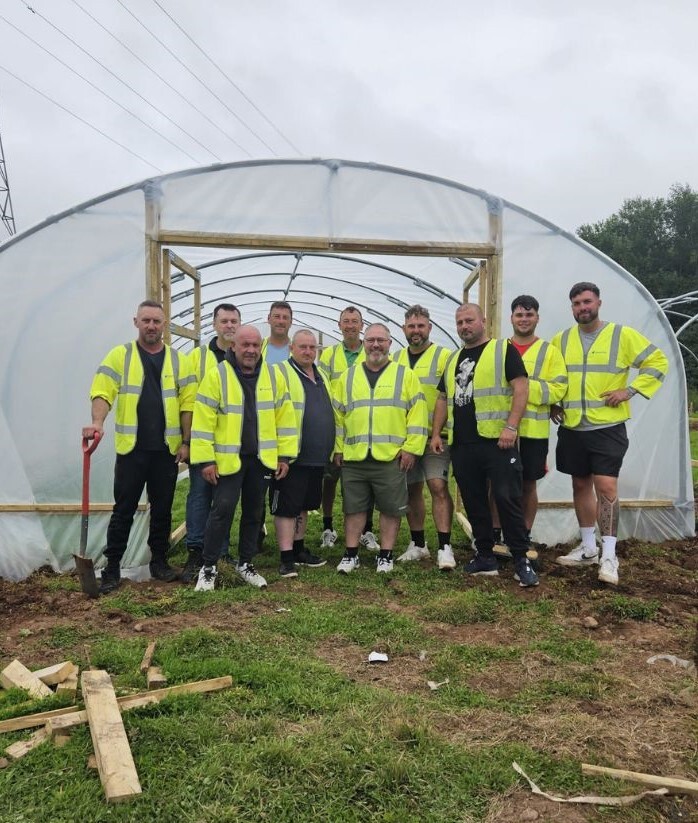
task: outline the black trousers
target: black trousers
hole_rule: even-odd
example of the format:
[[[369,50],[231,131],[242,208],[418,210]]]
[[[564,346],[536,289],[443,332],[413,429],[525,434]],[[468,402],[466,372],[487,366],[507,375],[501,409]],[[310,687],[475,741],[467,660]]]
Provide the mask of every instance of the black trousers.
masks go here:
[[[250,562],[257,551],[257,542],[264,516],[264,499],[272,471],[265,467],[256,456],[241,456],[241,469],[236,474],[220,476],[214,490],[213,500],[204,535],[203,564],[207,566],[215,565],[220,554],[220,546],[229,533],[238,501],[241,497],[241,514],[239,526],[238,561],[241,564]]]
[[[125,455],[117,454],[114,475],[114,506],[107,532],[107,547],[104,553],[110,563],[119,563],[125,552],[135,513],[144,488],[146,488],[150,507],[150,524],[148,542],[153,559],[166,559],[171,529],[172,507],[178,471],[174,456],[166,448],[159,451],[147,451],[136,449]]]
[[[452,446],[451,455],[453,470],[473,532],[478,553],[491,555],[493,544],[493,528],[488,496],[488,481],[496,503],[503,531],[506,536],[507,544],[515,557],[524,555],[528,547],[527,533],[522,506],[522,468],[520,456],[517,448],[501,450],[494,439],[484,439],[476,443]]]

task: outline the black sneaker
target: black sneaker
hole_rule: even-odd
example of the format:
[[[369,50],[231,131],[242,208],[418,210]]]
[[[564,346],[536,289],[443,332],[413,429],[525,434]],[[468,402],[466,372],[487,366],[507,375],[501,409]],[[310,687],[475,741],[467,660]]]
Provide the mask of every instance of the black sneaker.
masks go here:
[[[477,554],[465,565],[464,570],[467,574],[482,576],[496,576],[500,573],[497,559],[493,554],[488,555],[482,554]]]
[[[284,578],[294,578],[299,576],[296,570],[295,565],[293,561],[285,561],[280,564],[279,571],[280,576]]]
[[[514,579],[518,581],[521,587],[532,587],[540,585],[538,576],[532,567],[530,560],[525,555],[524,557],[517,559],[515,563],[515,570]]]
[[[169,565],[165,559],[158,558],[150,561],[149,568],[151,577],[157,580],[168,582],[172,582],[178,579],[177,572]]]
[[[294,553],[294,561],[296,565],[311,567],[320,567],[325,565],[327,561],[318,556],[314,555],[306,549]]]
[[[108,564],[102,571],[99,590],[100,594],[107,594],[113,591],[119,587],[121,583],[120,566],[116,565]]]
[[[198,579],[199,572],[203,564],[202,553],[202,549],[191,549],[189,551],[188,558],[180,576],[180,579],[185,583],[191,583]]]

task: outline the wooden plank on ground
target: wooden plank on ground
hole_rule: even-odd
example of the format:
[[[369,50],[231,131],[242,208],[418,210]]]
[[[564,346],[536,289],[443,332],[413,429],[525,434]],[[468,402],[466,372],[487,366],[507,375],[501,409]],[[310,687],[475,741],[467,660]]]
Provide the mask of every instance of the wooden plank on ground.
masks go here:
[[[53,685],[57,685],[64,681],[69,677],[78,673],[78,667],[70,661],[66,661],[47,667],[33,671],[34,676],[39,678],[45,684],[49,686]]]
[[[124,696],[117,698],[118,705],[122,711],[158,703],[167,697],[176,695],[219,691],[232,686],[232,676],[225,676],[219,678],[182,684],[153,691],[143,692],[128,696]],[[51,718],[51,728],[53,733],[86,723],[88,719],[85,711],[79,710],[73,706],[71,712]],[[46,718],[41,722],[46,723]]]
[[[0,733],[20,730],[45,725],[48,719],[60,716],[73,714],[78,711],[78,707],[74,705],[33,714],[15,717],[0,721]]]
[[[99,772],[107,802],[116,802],[128,800],[142,793],[138,776],[111,679],[105,670],[83,672],[81,680],[81,689],[89,722],[91,735]]]
[[[55,693],[65,695],[70,699],[74,699],[77,693],[78,683],[78,676],[79,668],[76,666],[73,674],[57,685]]]
[[[24,689],[33,697],[39,699],[53,695],[53,691],[46,685],[25,666],[19,660],[15,659],[0,672],[0,684],[7,689],[14,688]]]
[[[161,688],[166,684],[167,680],[163,673],[161,668],[157,666],[150,666],[147,671],[147,686],[149,690],[153,690]]]
[[[46,729],[42,728],[33,733],[27,740],[21,740],[12,744],[5,749],[5,753],[14,760],[19,759],[47,740],[49,736]]]
[[[156,641],[153,641],[148,644],[143,657],[142,661],[140,665],[140,671],[145,674],[151,665],[156,645]]]
[[[588,775],[600,775],[639,783],[657,788],[665,788],[672,794],[687,794],[698,797],[698,782],[690,781],[682,779],[642,773],[587,764],[582,764],[582,773]]]

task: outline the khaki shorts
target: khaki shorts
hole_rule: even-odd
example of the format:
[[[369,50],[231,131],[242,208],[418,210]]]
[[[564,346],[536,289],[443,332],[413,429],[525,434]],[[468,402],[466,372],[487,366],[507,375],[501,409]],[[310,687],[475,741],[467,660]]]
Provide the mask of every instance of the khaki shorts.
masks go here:
[[[417,459],[414,466],[407,474],[407,481],[408,485],[427,480],[438,479],[448,481],[450,462],[450,451],[448,446],[444,441],[444,451],[439,454],[429,451]]]
[[[348,461],[343,464],[341,476],[344,514],[352,514],[368,511],[374,503],[378,511],[389,516],[400,517],[406,514],[408,505],[408,497],[406,473],[400,470],[397,460],[385,462],[368,459],[363,461]]]

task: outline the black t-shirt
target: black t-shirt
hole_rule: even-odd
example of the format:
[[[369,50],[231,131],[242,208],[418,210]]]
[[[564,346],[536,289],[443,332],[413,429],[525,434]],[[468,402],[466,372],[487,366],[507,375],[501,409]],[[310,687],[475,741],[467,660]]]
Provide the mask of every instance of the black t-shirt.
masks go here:
[[[137,407],[137,429],[136,448],[147,451],[159,451],[167,448],[165,437],[165,418],[162,394],[161,377],[165,354],[164,348],[158,353],[149,353],[136,343],[144,371],[144,380]]]
[[[472,348],[462,348],[458,356],[455,375],[455,390],[453,408],[453,445],[459,445],[476,442],[486,439],[481,437],[478,432],[473,397],[473,378],[476,365],[489,340]],[[505,377],[508,382],[519,377],[527,377],[527,373],[521,356],[512,344],[507,340],[505,362]],[[439,383],[438,391],[445,394],[445,374]]]
[[[324,466],[331,460],[335,441],[335,423],[331,399],[324,382],[319,373],[317,368],[313,363],[313,368],[315,380],[311,380],[291,357],[289,362],[299,376],[304,389],[305,403],[301,436],[301,449],[296,461],[296,465],[317,466]]]
[[[217,338],[215,337],[210,340],[208,348],[214,355],[218,363],[222,362],[225,358],[228,349],[224,350],[219,347],[217,343]]]
[[[422,355],[426,353],[430,347],[426,347],[428,348],[418,353],[413,353],[408,349],[408,355],[409,365],[412,370],[418,361],[422,356]]]
[[[370,387],[374,390],[379,378],[391,362],[389,359],[384,366],[377,371],[367,368],[365,363],[361,364],[363,368]]]
[[[243,417],[241,433],[241,441],[240,456],[258,455],[259,445],[256,390],[257,383],[261,370],[262,358],[258,360],[252,373],[244,373],[239,366],[232,350],[228,350],[224,358],[231,364],[240,382],[243,394]]]

